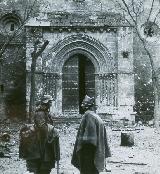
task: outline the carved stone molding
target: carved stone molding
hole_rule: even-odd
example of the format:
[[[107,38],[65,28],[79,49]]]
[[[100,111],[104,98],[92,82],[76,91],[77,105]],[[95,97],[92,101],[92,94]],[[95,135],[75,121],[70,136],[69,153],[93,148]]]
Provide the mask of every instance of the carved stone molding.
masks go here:
[[[98,73],[102,72],[111,73],[116,72],[116,64],[114,59],[108,49],[101,43],[97,40],[87,35],[83,34],[76,34],[78,35],[73,35],[65,38],[57,43],[48,51],[48,55],[50,55],[53,51],[54,53],[54,57],[52,57],[52,61],[53,59],[55,63],[56,61],[55,72],[63,73],[62,72],[62,68],[66,60],[71,56],[75,54],[82,54],[86,56],[91,60],[94,65],[95,69],[95,72]],[[47,60],[47,55],[46,58]]]
[[[117,78],[117,73],[101,73],[99,74],[95,74],[96,77],[98,77],[98,79],[106,79],[113,78]]]
[[[99,78],[100,90],[100,103],[104,103],[102,104],[108,106],[116,107],[118,103],[118,89],[117,74],[99,74]]]
[[[69,32],[67,33],[74,32],[78,32],[76,33],[82,32],[87,33],[89,31],[93,33],[97,32],[101,32],[101,33],[105,32],[108,33],[112,32],[116,33],[117,32],[117,28],[113,27],[99,26],[74,26],[70,25],[72,26],[61,26],[55,27],[57,26],[48,27],[47,30],[49,30],[51,32],[57,32],[57,31],[61,33],[64,32]]]

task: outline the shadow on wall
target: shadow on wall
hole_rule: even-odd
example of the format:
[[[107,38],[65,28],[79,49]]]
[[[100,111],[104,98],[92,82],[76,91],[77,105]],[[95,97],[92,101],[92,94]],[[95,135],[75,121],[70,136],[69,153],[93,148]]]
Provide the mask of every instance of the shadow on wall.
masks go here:
[[[22,119],[25,118],[25,107],[26,103],[25,94],[26,93],[25,88],[25,74],[24,72],[15,79],[13,87],[6,91],[6,96],[4,100],[6,107],[6,117],[12,118],[11,119],[15,117],[22,118]]]

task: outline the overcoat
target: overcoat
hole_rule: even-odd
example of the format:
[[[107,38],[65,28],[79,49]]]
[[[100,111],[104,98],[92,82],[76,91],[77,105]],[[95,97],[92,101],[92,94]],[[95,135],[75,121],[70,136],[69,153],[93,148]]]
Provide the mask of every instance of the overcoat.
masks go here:
[[[80,170],[79,152],[82,148],[83,144],[91,144],[95,146],[96,147],[95,158],[94,160],[95,166],[99,172],[102,172],[104,170],[105,166],[105,158],[110,157],[111,155],[110,149],[108,144],[107,137],[106,129],[104,123],[100,117],[93,111],[86,111],[82,119],[77,135],[75,144],[72,158],[71,162],[74,166]]]
[[[25,160],[40,159],[45,162],[53,162],[53,167],[55,167],[55,161],[57,161],[60,159],[60,155],[59,138],[58,133],[51,124],[47,124],[47,134],[44,143],[43,152],[43,156],[42,154],[38,136],[38,132],[35,128],[34,125],[28,126],[23,127],[20,132],[20,138],[19,153],[19,157],[25,159]]]

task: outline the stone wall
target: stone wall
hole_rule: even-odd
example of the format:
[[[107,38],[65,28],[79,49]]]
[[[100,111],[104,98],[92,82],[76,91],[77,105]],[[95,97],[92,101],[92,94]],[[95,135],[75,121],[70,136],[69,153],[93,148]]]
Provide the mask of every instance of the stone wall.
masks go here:
[[[64,1],[49,0],[47,1],[39,1],[39,3],[34,10],[33,16],[36,18],[31,23],[37,25],[36,31],[33,27],[27,27],[27,40],[26,50],[27,60],[26,69],[29,70],[31,59],[30,53],[33,51],[33,39],[37,37],[43,42],[47,38],[50,42],[47,48],[37,60],[37,72],[36,76],[37,82],[37,92],[36,100],[39,100],[44,93],[50,93],[55,98],[62,97],[61,85],[62,81],[60,72],[57,74],[60,69],[54,66],[62,54],[57,54],[59,49],[66,50],[61,47],[57,48],[56,46],[66,39],[78,34],[83,34],[103,44],[107,49],[108,54],[116,61],[117,74],[107,76],[106,74],[101,73],[100,75],[96,74],[96,82],[98,82],[96,88],[102,90],[97,92],[96,96],[98,104],[106,106],[108,94],[104,92],[107,84],[117,83],[114,89],[116,95],[113,94],[114,98],[112,101],[116,107],[114,109],[111,107],[105,107],[108,112],[115,110],[117,113],[117,107],[121,107],[120,115],[131,112],[134,104],[134,89],[135,87],[136,105],[138,113],[139,115],[141,111],[143,118],[143,113],[148,111],[148,105],[151,106],[150,111],[153,111],[153,91],[152,87],[150,62],[148,57],[134,32],[134,43],[132,40],[132,31],[126,27],[122,27],[114,31],[115,27],[107,27],[112,23],[107,23],[105,27],[99,27],[99,30],[95,30],[93,26],[85,30],[86,29],[80,30],[75,24],[74,30],[67,28],[60,29],[58,28],[50,27],[51,22],[48,27],[37,27],[40,25],[45,26],[47,22],[43,21],[39,24],[41,18],[47,18],[47,12],[54,13],[58,8],[63,14],[77,12],[80,14],[83,10],[87,13],[95,12],[91,16],[90,22],[94,21],[98,12],[100,11],[104,13],[106,10],[110,12],[117,11],[112,1],[107,1],[103,0],[103,2],[86,0],[85,3],[77,6],[72,0]],[[21,43],[23,36],[22,36],[9,46],[4,55],[6,61],[3,67],[3,81],[5,90],[3,94],[0,94],[1,100],[3,102],[1,110],[5,116],[6,107],[5,100],[8,99],[7,94],[13,94],[14,89],[19,89],[17,84],[20,83],[23,96],[25,89],[25,83],[21,84],[24,78],[20,76],[25,72],[25,66],[23,61],[17,64],[17,60],[22,57],[24,58],[23,53],[19,54],[19,51],[17,54],[21,56],[16,57],[16,50],[23,46]],[[0,2],[0,7],[1,11],[0,14],[1,20],[0,24],[2,29],[2,20],[6,14],[16,14],[21,18],[23,18],[27,1],[18,0],[17,2],[3,0],[5,1]],[[154,36],[147,39],[147,45],[154,58],[154,63],[157,73],[159,72],[159,38],[156,34],[156,40]],[[143,31],[143,26],[148,16],[151,5],[151,1],[147,1],[147,4],[144,5],[146,11],[140,16],[139,27]],[[157,13],[158,5],[157,6],[158,1],[155,1],[154,8],[149,21],[153,21]],[[53,104],[56,108],[61,105],[61,99],[59,99]],[[1,42],[7,38],[1,31]],[[102,15],[99,21],[107,22],[106,18],[103,19]],[[94,64],[94,65],[98,64],[96,59],[91,58]],[[159,25],[160,19],[157,16],[156,25]],[[51,90],[49,86],[47,82],[49,81],[53,87]],[[70,17],[69,20],[65,20],[65,23],[73,21]],[[104,107],[99,109],[99,112],[105,111]],[[127,37],[131,37],[125,40],[126,32],[129,33]],[[29,95],[29,85],[27,85],[27,91]],[[133,43],[134,55],[133,57],[132,45]],[[92,57],[92,55],[86,53],[86,55]],[[39,7],[41,12],[45,12],[39,14]],[[59,64],[64,63],[59,60]],[[75,19],[72,25],[76,23]],[[133,79],[135,79],[135,84],[133,83]],[[28,80],[26,84],[30,84]],[[23,98],[23,102],[25,102],[25,98]],[[126,105],[130,105],[129,109]],[[57,56],[57,59],[52,59]]]
[[[120,119],[126,117],[131,120],[130,116],[134,114],[133,110],[134,100],[134,85],[133,62],[133,37],[132,28],[126,26],[119,23],[119,27],[109,26],[105,27],[105,22],[111,25],[115,25],[115,23],[110,23],[109,19],[97,24],[97,18],[86,25],[85,23],[80,20],[83,14],[78,13],[77,16],[81,15],[80,19],[78,17],[76,23],[73,23],[73,26],[66,21],[66,15],[70,17],[71,13],[65,13],[60,15],[62,16],[57,20],[61,19],[61,23],[51,23],[52,19],[51,17],[43,19],[33,19],[26,25],[27,37],[27,70],[30,71],[31,61],[30,55],[33,50],[34,38],[36,35],[41,41],[48,40],[49,44],[40,57],[38,58],[36,71],[41,80],[36,80],[37,89],[40,89],[37,94],[38,98],[41,98],[48,88],[48,93],[52,94],[54,98],[54,112],[58,112],[59,115],[62,114],[62,76],[63,72],[62,71],[64,63],[72,56],[75,54],[82,54],[91,60],[95,68],[95,97],[98,107],[97,112],[104,115],[115,115],[117,119]],[[28,80],[27,85],[27,96],[30,94]],[[114,14],[108,14],[110,16],[116,21],[114,18]],[[52,77],[50,78],[44,79],[46,75]],[[54,19],[57,14],[53,14],[53,21]],[[107,13],[103,15],[107,19]],[[49,89],[50,84],[54,87]],[[34,25],[31,21],[35,20]],[[53,84],[50,83],[52,78]],[[35,31],[33,35],[33,30]],[[132,120],[134,121],[134,116]]]

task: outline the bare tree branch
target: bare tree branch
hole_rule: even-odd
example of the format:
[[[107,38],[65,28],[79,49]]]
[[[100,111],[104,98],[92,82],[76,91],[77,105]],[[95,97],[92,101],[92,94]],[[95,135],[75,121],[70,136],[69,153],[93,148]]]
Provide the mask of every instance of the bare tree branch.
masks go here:
[[[10,36],[8,38],[3,45],[0,51],[0,63],[2,64],[3,59],[2,56],[6,49],[8,45],[15,37],[24,26],[25,24],[28,20],[30,16],[31,15],[34,8],[36,4],[37,0],[34,0],[33,4],[32,4],[31,8],[27,14],[27,15],[25,19],[18,28],[19,29],[15,29],[17,30]]]
[[[137,13],[135,11],[134,0],[132,0],[132,6],[133,12],[137,17]]]
[[[151,53],[149,51],[147,48],[146,43],[142,37],[141,36],[138,29],[138,25],[136,21],[132,15],[129,9],[127,4],[126,4],[125,0],[122,0],[122,1],[126,8],[128,13],[135,25],[136,32],[139,38],[143,45],[146,52],[149,57],[150,63],[151,63],[152,71],[152,78],[155,78],[156,76],[154,64]],[[158,89],[157,83],[155,84],[157,88]],[[131,24],[128,20],[127,21]]]
[[[142,37],[140,32],[138,28],[138,24],[136,20],[135,20],[133,15],[132,17],[132,14],[125,0],[122,0],[123,3],[127,10],[128,14],[128,15],[131,19],[135,25],[135,30],[137,34],[137,35],[140,40],[142,44],[144,49],[148,56],[150,61],[152,76],[152,80],[154,91],[154,118],[155,126],[158,130],[159,126],[159,115],[160,99],[160,87],[158,81],[159,80],[157,74],[156,69],[154,65],[154,61],[151,53],[148,47],[147,46],[147,41]],[[154,2],[154,0],[152,2],[152,4],[147,21],[148,22],[150,18],[153,8]],[[159,11],[156,15],[154,21],[156,20],[160,12],[160,9]],[[130,24],[130,22],[128,19],[128,23]]]
[[[31,68],[31,86],[30,95],[29,110],[28,122],[30,123],[31,122],[32,114],[34,113],[35,101],[35,78],[36,62],[37,58],[40,56],[45,49],[46,47],[49,43],[49,41],[47,40],[45,41],[38,51],[37,50],[38,47],[37,47],[40,42],[39,40],[36,40],[34,44],[34,50],[31,54],[32,59]]]
[[[160,14],[160,8],[159,10],[155,17],[154,22],[155,23],[159,14]]]
[[[122,0],[123,3],[126,8],[126,9],[128,13],[135,25],[137,25],[137,23],[133,16],[132,15],[126,2],[124,1],[126,0]]]
[[[142,11],[141,10],[143,2],[141,1],[139,4],[138,8],[137,9],[137,17],[141,15],[144,11],[144,7]]]
[[[147,23],[149,20],[153,9],[154,1],[156,0],[152,0],[152,4],[150,10],[149,15],[147,19]]]

